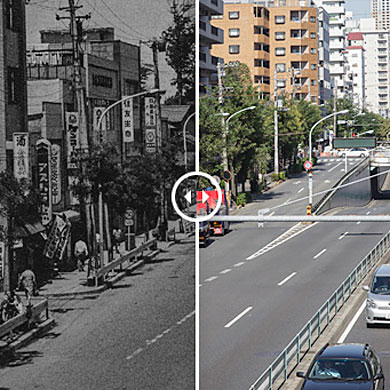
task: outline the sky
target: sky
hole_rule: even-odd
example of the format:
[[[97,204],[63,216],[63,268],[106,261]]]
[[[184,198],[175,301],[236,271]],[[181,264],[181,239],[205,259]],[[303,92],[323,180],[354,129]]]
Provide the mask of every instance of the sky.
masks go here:
[[[75,3],[84,7],[78,11],[81,16],[91,12],[92,18],[84,23],[85,28],[104,27],[115,27],[116,38],[134,44],[139,44],[140,40],[146,41],[158,36],[173,22],[169,9],[168,0],[76,0]],[[67,20],[56,21],[56,12],[62,16],[67,16],[66,12],[57,9],[68,5],[68,0],[31,0],[26,7],[27,40],[28,44],[40,43],[39,31],[43,29],[58,28],[67,28]],[[174,74],[172,70],[165,61],[165,53],[160,53],[159,58],[161,88],[167,91],[166,97],[174,94],[174,88],[170,85],[170,81]],[[142,62],[152,64],[152,54],[150,49],[142,44],[141,49]]]
[[[346,6],[347,10],[353,11],[354,17],[356,19],[371,17],[370,13],[371,11],[371,1],[369,0],[346,0]]]

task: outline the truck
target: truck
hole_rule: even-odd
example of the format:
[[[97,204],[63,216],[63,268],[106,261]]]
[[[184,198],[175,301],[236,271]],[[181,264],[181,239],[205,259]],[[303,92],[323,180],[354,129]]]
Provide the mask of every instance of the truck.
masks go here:
[[[209,196],[206,202],[202,203],[202,191],[197,191],[197,215],[206,215],[211,213],[216,207],[218,199],[218,192],[215,190],[203,190]],[[229,222],[219,222],[213,221],[209,223],[210,234],[215,235],[223,235],[228,232],[229,228]],[[216,215],[229,215],[229,208],[227,204],[226,194],[225,191],[222,191],[222,203]]]

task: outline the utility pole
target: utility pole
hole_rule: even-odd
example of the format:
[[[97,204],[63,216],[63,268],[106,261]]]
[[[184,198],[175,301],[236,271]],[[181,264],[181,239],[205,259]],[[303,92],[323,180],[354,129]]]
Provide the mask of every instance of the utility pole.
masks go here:
[[[85,103],[85,93],[81,77],[81,54],[80,45],[82,29],[82,21],[92,18],[90,14],[84,15],[76,15],[77,10],[83,7],[82,5],[75,5],[74,0],[68,0],[68,7],[62,7],[58,10],[68,12],[70,16],[64,17],[56,16],[56,20],[68,19],[70,24],[70,33],[72,41],[73,61],[73,83],[79,121],[80,165],[79,169],[84,178],[86,167],[83,159],[85,155],[88,155],[88,135]],[[85,210],[85,214],[87,235],[87,241],[89,245],[89,248],[94,248],[94,245],[96,237],[91,237],[92,227],[90,206],[86,200],[83,200]],[[100,254],[103,255],[103,233],[101,230],[100,235]],[[103,257],[101,257],[101,261],[103,261]]]
[[[277,108],[278,110],[277,93],[277,71],[275,68],[274,77],[274,171],[276,175],[279,175],[279,162],[278,143],[278,115]]]
[[[295,69],[293,68],[291,68],[292,74],[292,89],[293,87],[292,93],[293,101],[295,101],[296,92],[295,83]]]
[[[333,110],[334,114],[337,110],[337,90],[336,79],[332,79],[334,80],[334,95]],[[333,137],[335,138],[336,137],[337,123],[337,119],[335,115],[334,117],[334,133]]]

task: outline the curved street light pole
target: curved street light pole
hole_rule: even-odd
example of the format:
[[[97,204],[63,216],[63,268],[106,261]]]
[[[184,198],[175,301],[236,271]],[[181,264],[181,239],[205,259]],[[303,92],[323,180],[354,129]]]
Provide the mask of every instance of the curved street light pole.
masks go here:
[[[312,134],[315,128],[322,122],[330,118],[335,117],[342,114],[346,114],[350,111],[348,110],[341,110],[343,111],[336,112],[328,115],[316,122],[312,127],[309,134],[309,159],[312,164]],[[311,209],[312,203],[312,193],[313,189],[312,180],[312,172],[310,168],[308,177],[309,179],[308,183],[309,191],[309,205]]]
[[[98,206],[99,214],[99,233],[100,235],[98,244],[100,257],[100,266],[103,267],[104,265],[104,233],[103,210],[103,199],[101,190],[99,187],[99,199],[98,197],[99,202]],[[147,91],[143,91],[129,96],[126,96],[107,107],[102,113],[98,121],[97,125],[97,129],[101,134],[102,130],[101,127],[104,116],[114,107],[120,104],[125,101],[129,100],[136,97],[142,96],[148,94],[153,94],[159,92],[158,88]],[[97,238],[95,236],[95,241]]]
[[[187,143],[186,134],[187,126],[190,120],[194,115],[195,117],[196,112],[194,112],[188,116],[183,126],[183,133],[184,151],[184,162],[185,170],[187,173]]]
[[[228,164],[227,143],[227,137],[229,129],[229,121],[234,117],[245,111],[252,110],[256,108],[256,106],[249,106],[234,113],[230,115],[227,119],[225,123],[225,126],[223,130],[223,143],[224,147],[223,152],[223,159],[224,171],[228,170]],[[230,188],[229,187],[229,181],[225,181],[225,188],[227,193],[229,193]],[[229,199],[229,205],[228,205],[230,208],[230,196]]]

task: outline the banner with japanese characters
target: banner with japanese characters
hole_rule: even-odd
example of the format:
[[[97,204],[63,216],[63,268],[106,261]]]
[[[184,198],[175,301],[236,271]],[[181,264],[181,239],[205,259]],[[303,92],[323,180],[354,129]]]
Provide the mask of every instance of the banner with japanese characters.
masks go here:
[[[61,165],[61,146],[57,144],[52,144],[51,151],[51,179],[52,197],[52,201],[53,205],[57,205],[61,202],[62,196],[62,188]]]
[[[13,133],[13,152],[14,159],[13,157],[14,167],[14,175],[17,180],[28,179],[29,175],[29,138],[28,133]]]
[[[148,127],[156,127],[156,99],[153,97],[145,97],[145,126]]]
[[[107,130],[108,112],[105,116],[102,121],[100,126],[98,126],[99,122],[100,119],[105,109],[105,107],[94,107],[93,112],[93,125],[96,143],[100,144],[106,141],[107,141]]]
[[[66,112],[66,129],[67,151],[67,165],[68,169],[78,169],[78,156],[80,148],[79,127],[79,118],[77,112]]]
[[[38,174],[38,187],[41,199],[41,221],[44,226],[49,224],[52,218],[52,198],[51,175],[51,144],[48,140],[44,139],[39,139],[36,145],[37,156]]]
[[[122,102],[122,126],[123,142],[126,143],[130,143],[134,142],[134,114],[133,99],[129,99]]]

